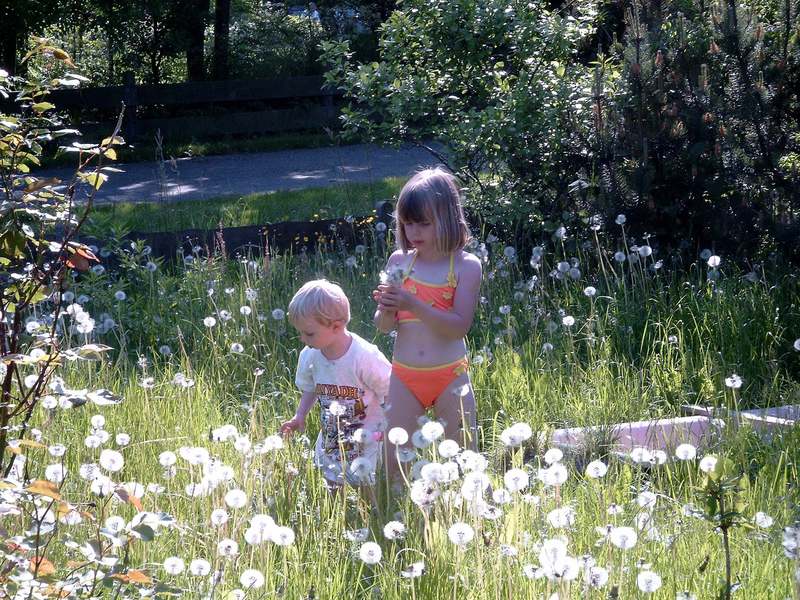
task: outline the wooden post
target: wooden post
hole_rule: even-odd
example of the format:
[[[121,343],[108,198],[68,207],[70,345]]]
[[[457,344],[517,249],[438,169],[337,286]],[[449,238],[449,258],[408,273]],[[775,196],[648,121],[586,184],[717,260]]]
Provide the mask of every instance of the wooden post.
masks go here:
[[[125,110],[124,133],[125,139],[129,142],[135,139],[136,133],[137,90],[136,89],[135,74],[131,71],[126,71],[123,75],[123,101],[125,105]]]

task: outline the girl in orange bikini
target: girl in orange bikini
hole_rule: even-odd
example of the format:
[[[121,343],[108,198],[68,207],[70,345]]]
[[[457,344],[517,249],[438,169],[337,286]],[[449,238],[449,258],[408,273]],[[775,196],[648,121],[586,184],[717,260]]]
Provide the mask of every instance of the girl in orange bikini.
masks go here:
[[[478,301],[481,278],[481,264],[478,258],[463,249],[471,237],[461,205],[458,185],[454,176],[439,168],[419,172],[406,183],[399,195],[396,208],[396,238],[399,249],[390,256],[386,268],[387,273],[403,271],[401,282],[380,284],[374,294],[378,307],[375,316],[376,326],[384,333],[396,329],[391,378],[385,413],[389,429],[400,426],[410,434],[417,428],[419,418],[431,408],[444,425],[446,437],[457,441],[463,447],[474,447],[476,440],[475,401],[467,370],[465,337],[471,326]],[[396,448],[387,441],[388,469],[392,477],[398,472]]]

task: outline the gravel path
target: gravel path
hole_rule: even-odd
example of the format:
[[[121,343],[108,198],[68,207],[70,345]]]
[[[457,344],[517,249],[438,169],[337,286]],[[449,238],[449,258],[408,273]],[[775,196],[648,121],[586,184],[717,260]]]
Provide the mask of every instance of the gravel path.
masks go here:
[[[125,172],[110,174],[109,180],[101,187],[96,198],[98,203],[121,202],[182,201],[224,196],[328,186],[336,184],[376,181],[390,176],[407,177],[420,167],[438,164],[434,156],[425,150],[409,146],[396,149],[364,144],[346,146],[187,158],[165,162],[163,178],[159,176],[159,164],[154,162],[113,165]],[[68,169],[49,169],[35,174],[41,177],[55,176],[65,180],[72,174]]]

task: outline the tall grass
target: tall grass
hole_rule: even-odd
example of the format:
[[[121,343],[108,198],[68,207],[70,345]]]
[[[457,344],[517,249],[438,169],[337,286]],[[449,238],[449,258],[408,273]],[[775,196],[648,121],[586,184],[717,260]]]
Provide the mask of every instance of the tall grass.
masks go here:
[[[76,526],[58,525],[59,539],[118,541],[127,537],[98,529],[110,515],[120,515],[134,528],[137,508],[114,497],[93,495],[79,475],[80,465],[96,461],[101,450],[83,445],[94,413],[105,415],[110,448],[117,433],[129,434],[124,470],[111,476],[141,494],[143,510],[166,515],[148,544],[134,538],[105,552],[121,557],[116,566],[75,566],[75,573],[143,571],[151,582],[138,586],[200,597],[229,598],[245,569],[256,569],[266,577],[265,586],[247,591],[247,597],[328,598],[541,598],[676,597],[685,590],[699,599],[719,596],[725,556],[713,525],[697,516],[697,489],[704,475],[695,461],[672,461],[656,467],[610,457],[603,445],[587,448],[588,460],[602,457],[610,469],[601,480],[584,476],[581,466],[564,459],[568,480],[555,486],[538,481],[547,447],[536,434],[518,447],[503,445],[500,434],[515,422],[527,422],[537,435],[561,426],[594,425],[678,415],[683,403],[742,408],[798,403],[800,355],[792,346],[800,331],[797,278],[776,265],[764,265],[754,278],[732,265],[710,270],[702,259],[679,270],[654,269],[653,257],[615,264],[610,250],[546,245],[532,267],[499,242],[472,249],[485,258],[483,296],[469,340],[472,376],[479,409],[480,449],[487,462],[488,489],[475,504],[464,501],[461,483],[430,485],[442,493],[428,509],[417,506],[418,491],[389,498],[380,484],[375,507],[353,489],[330,495],[309,460],[319,416],[312,412],[307,435],[261,454],[234,448],[242,439],[274,444],[278,423],[292,414],[298,396],[292,380],[300,346],[283,313],[294,290],[306,279],[324,276],[341,283],[352,301],[352,329],[391,353],[391,340],[371,327],[371,292],[388,253],[385,236],[376,232],[373,242],[351,253],[340,247],[310,255],[230,260],[195,255],[181,265],[148,271],[142,249],[119,248],[120,270],[82,275],[72,288],[98,323],[93,337],[119,349],[108,361],[69,363],[64,372],[69,387],[108,388],[126,398],[120,406],[39,412],[37,424],[45,444],[64,443],[67,474],[60,493],[93,517]],[[751,481],[742,513],[749,524],[732,531],[734,577],[744,598],[770,598],[792,596],[796,565],[781,549],[781,529],[797,520],[798,432],[790,429],[765,441],[751,430],[728,427],[724,437],[702,451],[732,459]],[[246,544],[244,537],[253,514],[266,514],[295,533],[294,544]],[[580,566],[579,576],[550,577],[540,557],[542,546],[562,538]],[[169,575],[163,563],[166,557],[209,559],[217,576]],[[217,461],[194,466],[180,457],[174,468],[159,465],[161,452],[204,446]],[[212,526],[212,510],[225,507],[225,493],[234,488],[246,492],[246,506],[227,509],[231,517],[224,525]],[[635,547],[623,551],[602,534],[607,526],[632,526],[639,536]],[[503,472],[512,467],[524,469],[532,479],[527,489],[502,496]],[[93,589],[111,598],[138,585],[108,576]],[[473,541],[458,547],[448,537],[449,527],[463,521],[476,533]],[[361,561],[357,553],[366,539],[379,542],[383,557],[375,566]],[[34,474],[53,461],[44,449],[29,449],[27,469]],[[640,590],[636,577],[651,570],[662,577],[662,586],[652,594]],[[216,486],[195,499],[188,493],[204,474],[217,473]],[[402,521],[407,531],[405,539],[385,540],[382,527],[390,520]],[[239,554],[225,559],[216,546],[227,537],[239,542]],[[5,518],[3,527],[21,533],[30,521],[21,515]],[[607,570],[608,582],[596,588],[588,577],[593,565]],[[434,444],[418,451],[420,460],[445,462]],[[735,371],[745,382],[740,390],[729,390],[723,381]],[[225,441],[215,441],[223,424],[236,426],[238,434]],[[67,564],[70,547],[53,544],[52,555]],[[758,510],[775,520],[769,528],[752,525]],[[423,575],[403,578],[403,570],[423,561]],[[174,382],[179,371],[194,382],[189,386]],[[655,492],[655,506],[650,506],[643,492]],[[78,336],[66,321],[64,335]]]

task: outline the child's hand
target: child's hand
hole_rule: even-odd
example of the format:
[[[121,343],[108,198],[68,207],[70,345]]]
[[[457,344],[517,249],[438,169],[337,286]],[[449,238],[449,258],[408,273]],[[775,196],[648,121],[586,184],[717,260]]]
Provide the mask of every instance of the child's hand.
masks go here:
[[[384,285],[378,285],[379,299],[379,304],[380,308],[395,311],[399,310],[408,311],[413,311],[416,305],[417,299],[414,295],[402,288],[394,286]]]
[[[303,431],[305,428],[305,419],[296,415],[289,420],[282,423],[280,427],[280,431],[283,435],[287,436],[291,435],[294,431]]]

